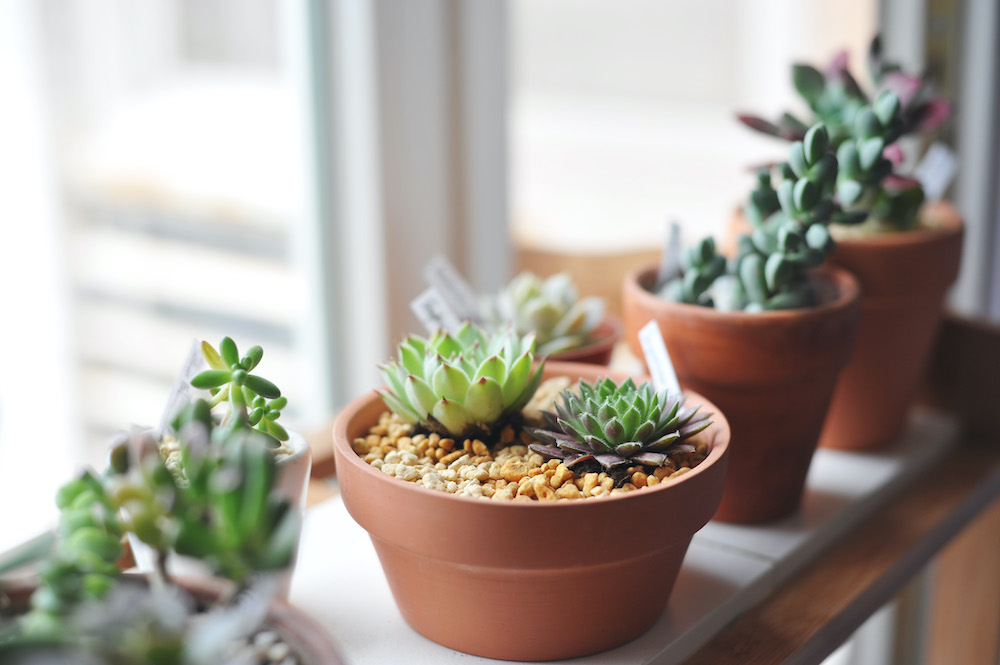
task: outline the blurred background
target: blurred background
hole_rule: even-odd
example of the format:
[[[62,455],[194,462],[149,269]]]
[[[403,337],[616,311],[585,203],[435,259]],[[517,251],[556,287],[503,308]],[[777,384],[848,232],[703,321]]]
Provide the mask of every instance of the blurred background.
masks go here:
[[[424,288],[420,269],[434,254],[446,254],[478,290],[496,290],[518,267],[575,269],[585,288],[616,303],[623,270],[658,257],[667,219],[680,221],[686,238],[720,232],[751,186],[748,166],[783,154],[783,143],[754,134],[733,120],[738,110],[771,117],[796,104],[789,74],[793,61],[822,65],[843,48],[859,72],[872,35],[882,32],[888,54],[913,72],[928,71],[958,110],[939,137],[959,156],[959,175],[950,192],[968,225],[963,271],[950,304],[963,315],[1000,319],[1000,240],[997,221],[999,11],[993,0],[702,0],[696,3],[620,0],[0,0],[0,214],[4,240],[0,271],[0,505],[5,506],[0,548],[35,534],[54,513],[51,494],[81,463],[99,463],[107,436],[125,426],[157,424],[192,340],[233,336],[241,346],[264,345],[263,373],[284,388],[290,399],[287,422],[307,432],[325,428],[340,405],[376,385],[375,365],[406,332],[419,329],[406,304]]]

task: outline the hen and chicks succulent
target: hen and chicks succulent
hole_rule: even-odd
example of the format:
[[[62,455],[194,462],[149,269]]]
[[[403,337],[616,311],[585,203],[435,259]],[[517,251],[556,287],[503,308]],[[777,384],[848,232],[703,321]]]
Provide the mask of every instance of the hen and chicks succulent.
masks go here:
[[[489,328],[498,330],[510,325],[522,336],[533,332],[536,336],[537,354],[542,357],[581,347],[592,341],[592,335],[604,316],[604,302],[598,297],[579,298],[576,286],[566,273],[555,274],[543,280],[529,271],[518,275],[498,294],[484,299],[481,307],[484,321]]]
[[[627,478],[627,468],[638,465],[655,468],[664,465],[674,452],[693,452],[695,448],[683,442],[711,425],[710,414],[699,414],[700,406],[685,408],[683,396],[657,391],[648,383],[637,385],[630,378],[619,384],[607,377],[592,384],[581,380],[577,392],[569,390],[563,392],[554,412],[544,412],[545,428],[531,428],[530,433],[539,441],[528,446],[533,450],[549,457],[559,459],[574,472],[606,471],[619,485]]]
[[[386,405],[408,423],[422,426],[430,431],[457,438],[490,435],[519,413],[541,383],[543,362],[535,368],[534,335],[521,336],[509,328],[493,333],[467,322],[453,334],[439,330],[428,339],[412,334],[399,347],[398,356],[381,367],[381,374],[388,388],[378,391]]]

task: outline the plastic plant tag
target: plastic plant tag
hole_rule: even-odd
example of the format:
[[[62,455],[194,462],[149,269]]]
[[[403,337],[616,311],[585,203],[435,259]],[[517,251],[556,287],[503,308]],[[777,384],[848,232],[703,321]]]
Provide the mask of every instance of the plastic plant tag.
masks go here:
[[[936,201],[940,200],[951,183],[957,171],[958,163],[956,156],[944,143],[936,142],[928,148],[926,153],[914,170],[913,175],[921,183],[928,201]]]
[[[207,366],[201,351],[201,343],[195,338],[180,371],[175,379],[168,397],[167,403],[162,415],[158,430],[159,434],[172,433],[172,421],[182,408],[191,401],[196,391],[190,384],[190,379]]]
[[[461,321],[451,308],[449,304],[439,291],[434,287],[429,287],[413,300],[410,304],[411,309],[430,334],[439,329],[450,331],[455,331],[461,326]]]
[[[657,274],[655,288],[657,292],[670,280],[678,276],[680,271],[680,253],[681,249],[680,234],[680,225],[675,221],[668,221],[667,226],[667,233],[659,267]]]
[[[639,330],[638,336],[643,352],[646,364],[650,372],[654,388],[658,391],[664,390],[672,394],[681,394],[681,389],[675,371],[660,330],[656,322],[651,320]]]
[[[424,276],[432,287],[437,290],[444,299],[452,313],[460,320],[470,320],[476,322],[480,320],[479,304],[476,293],[444,255],[437,255],[426,264],[423,271]]]

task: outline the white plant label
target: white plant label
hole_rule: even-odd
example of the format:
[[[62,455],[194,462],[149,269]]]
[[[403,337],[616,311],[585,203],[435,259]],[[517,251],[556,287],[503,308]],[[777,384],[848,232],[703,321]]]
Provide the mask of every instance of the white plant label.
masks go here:
[[[650,372],[654,388],[658,391],[664,390],[672,394],[680,394],[681,390],[677,376],[659,328],[656,322],[651,320],[640,329],[638,336],[643,352],[646,364]]]
[[[657,292],[670,280],[677,276],[680,271],[680,253],[681,249],[680,232],[680,225],[675,221],[668,221],[665,243],[661,256],[661,262],[658,269],[656,284]]]
[[[444,255],[437,255],[426,264],[423,271],[424,276],[428,283],[441,294],[452,313],[459,319],[476,321],[480,319],[478,299],[475,291],[448,260]]]
[[[913,175],[922,184],[927,200],[934,202],[940,200],[956,175],[958,164],[957,156],[944,144],[937,141],[929,147],[926,153],[914,170]]]
[[[455,314],[441,293],[435,287],[429,287],[410,303],[411,309],[430,334],[439,329],[452,332],[457,330],[461,326],[461,321]]]
[[[194,397],[197,390],[190,385],[190,380],[198,373],[208,366],[201,351],[201,343],[195,338],[170,391],[167,403],[162,415],[158,431],[164,433],[172,431],[171,423],[180,410]]]

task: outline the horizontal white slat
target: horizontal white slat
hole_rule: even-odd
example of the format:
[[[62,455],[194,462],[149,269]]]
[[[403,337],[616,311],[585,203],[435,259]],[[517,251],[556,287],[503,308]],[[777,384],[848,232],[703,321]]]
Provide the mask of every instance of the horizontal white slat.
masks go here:
[[[71,235],[70,244],[75,284],[82,290],[114,295],[125,298],[205,311],[213,311],[226,316],[252,316],[268,323],[285,325],[297,321],[304,309],[302,275],[293,269],[278,263],[202,247],[103,228],[74,229]]]
[[[249,335],[236,335],[233,331],[181,321],[149,311],[111,302],[84,301],[77,307],[77,343],[81,358],[88,362],[111,366],[128,367],[141,373],[167,379],[177,374],[194,340],[206,340],[216,346],[224,334],[233,337],[241,351],[254,344],[260,344],[266,350],[260,368],[262,374],[282,386],[281,381],[291,379],[294,356],[292,350],[284,345],[253,338]]]

